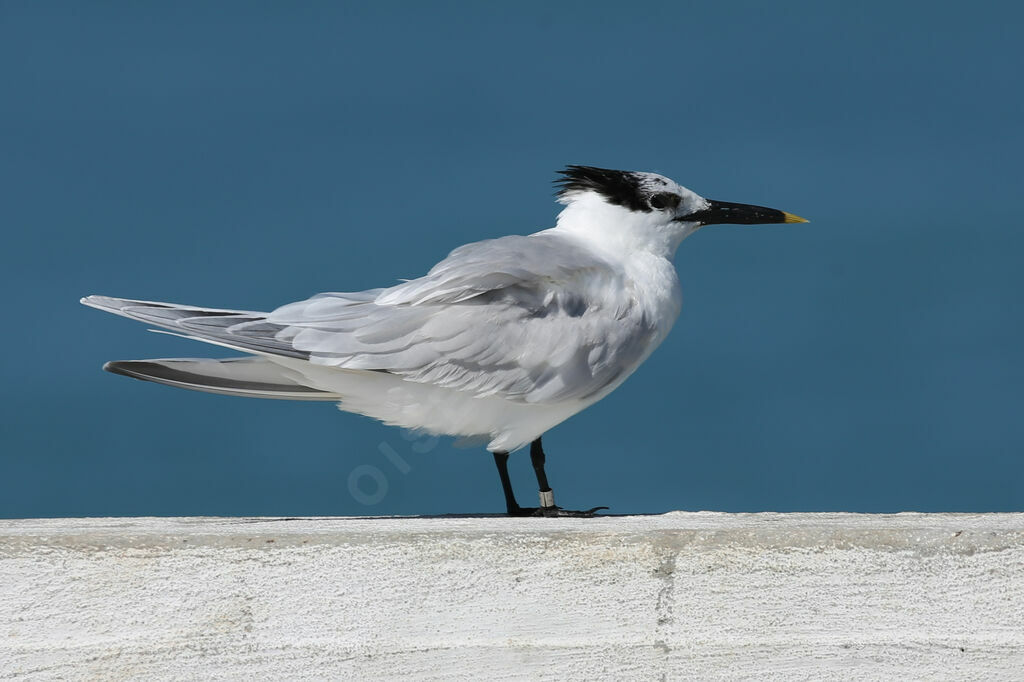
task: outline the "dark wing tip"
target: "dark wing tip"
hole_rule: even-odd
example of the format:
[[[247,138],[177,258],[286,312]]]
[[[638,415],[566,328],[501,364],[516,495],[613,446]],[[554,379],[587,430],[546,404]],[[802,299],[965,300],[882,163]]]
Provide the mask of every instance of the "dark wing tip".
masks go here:
[[[132,363],[125,361],[108,361],[103,365],[102,369],[107,372],[124,376],[139,378],[136,373],[129,371],[128,366]]]

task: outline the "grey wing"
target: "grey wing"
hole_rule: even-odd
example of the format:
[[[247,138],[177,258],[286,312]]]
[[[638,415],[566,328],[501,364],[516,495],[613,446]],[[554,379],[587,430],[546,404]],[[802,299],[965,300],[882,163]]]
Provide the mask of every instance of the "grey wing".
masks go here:
[[[216,344],[261,355],[276,355],[308,360],[310,353],[297,349],[287,341],[287,326],[270,323],[265,312],[212,308],[181,304],[120,298],[97,295],[91,295],[80,299],[82,304],[166,329],[172,334]],[[373,300],[384,289],[376,289],[346,294],[325,294],[320,296],[345,296],[348,303],[352,305]]]
[[[91,295],[81,299],[81,304],[147,323],[169,330],[174,334],[263,355],[278,355],[303,359],[308,359],[308,355],[296,349],[288,343],[277,338],[283,327],[266,323],[265,314],[260,312],[218,309],[163,302],[137,300],[95,295]]]
[[[457,249],[422,278],[370,294],[325,294],[282,307],[267,315],[264,323],[281,329],[273,337],[315,363],[348,369],[388,371],[408,380],[527,402],[548,402],[588,398],[615,383],[644,357],[657,331],[618,272],[606,262],[558,235],[540,234],[478,242]]]

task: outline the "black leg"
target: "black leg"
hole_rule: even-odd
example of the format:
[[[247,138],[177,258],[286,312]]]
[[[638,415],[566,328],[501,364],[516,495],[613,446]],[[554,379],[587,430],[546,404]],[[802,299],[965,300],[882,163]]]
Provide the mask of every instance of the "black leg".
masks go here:
[[[530,452],[531,460],[537,479],[539,487],[541,493],[552,491],[548,483],[544,467],[546,459],[542,446],[541,437],[532,442]]]
[[[545,468],[546,457],[539,437],[531,445],[531,460],[537,479],[540,493],[541,507],[520,507],[515,498],[508,471],[509,452],[493,452],[494,458],[499,474],[506,502],[507,513],[511,516],[553,516],[586,517],[593,516],[595,512],[608,507],[597,507],[584,511],[564,510],[554,504],[553,493],[548,483]]]
[[[494,452],[493,455],[500,477],[507,508],[507,512],[509,516],[525,516],[532,515],[536,510],[532,508],[528,509],[520,508],[515,498],[508,471],[508,466],[509,452]]]

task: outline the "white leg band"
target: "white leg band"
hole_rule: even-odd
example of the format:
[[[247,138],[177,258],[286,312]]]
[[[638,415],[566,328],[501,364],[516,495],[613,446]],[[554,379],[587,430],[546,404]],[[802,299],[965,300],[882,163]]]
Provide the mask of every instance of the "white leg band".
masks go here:
[[[540,503],[541,507],[554,507],[555,505],[554,498],[552,489],[545,491],[540,491],[539,493]]]

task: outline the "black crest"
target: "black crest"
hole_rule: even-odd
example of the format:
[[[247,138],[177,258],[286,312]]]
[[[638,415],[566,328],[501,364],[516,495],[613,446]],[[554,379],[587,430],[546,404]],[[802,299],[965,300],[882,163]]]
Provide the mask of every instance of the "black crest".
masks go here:
[[[568,165],[565,170],[558,171],[563,177],[555,181],[557,188],[557,196],[562,197],[574,191],[595,191],[602,195],[609,203],[622,206],[632,211],[650,212],[651,208],[646,202],[640,176],[632,172],[577,165]]]

